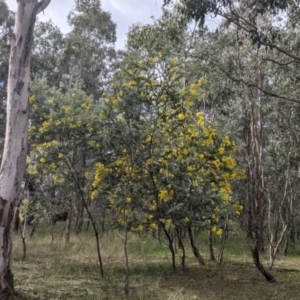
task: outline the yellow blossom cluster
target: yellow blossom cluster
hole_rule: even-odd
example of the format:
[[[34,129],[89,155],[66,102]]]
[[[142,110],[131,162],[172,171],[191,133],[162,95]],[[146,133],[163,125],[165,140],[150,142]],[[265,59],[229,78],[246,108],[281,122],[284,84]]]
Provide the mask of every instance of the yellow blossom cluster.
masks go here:
[[[222,229],[218,228],[216,227],[218,226],[213,226],[211,230],[211,231],[217,235],[222,235],[223,231]]]
[[[168,190],[165,188],[161,189],[160,189],[158,193],[158,199],[163,202],[167,203],[167,202],[171,201],[174,194],[175,193],[171,190]]]
[[[57,184],[63,184],[65,182],[65,178],[61,176],[60,176],[57,174],[53,174],[51,177],[54,183]]]
[[[103,165],[105,164],[100,163],[96,163],[95,166],[95,172],[94,179],[92,184],[92,188],[94,189],[91,194],[91,199],[95,199],[96,198],[98,194],[98,190],[97,188],[99,184],[104,178],[108,171],[108,169]]]

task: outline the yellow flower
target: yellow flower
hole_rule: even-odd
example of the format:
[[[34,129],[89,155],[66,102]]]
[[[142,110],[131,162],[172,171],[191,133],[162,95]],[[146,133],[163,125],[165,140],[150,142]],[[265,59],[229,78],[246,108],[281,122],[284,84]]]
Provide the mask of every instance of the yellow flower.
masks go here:
[[[111,202],[109,206],[110,208],[115,209],[116,208],[116,204],[113,202]],[[92,199],[94,199],[93,197]],[[98,192],[97,193],[98,195]]]
[[[51,142],[52,146],[57,147],[59,144],[60,143],[56,140],[54,140]]]
[[[235,159],[229,156],[225,156],[222,158],[222,162],[226,165],[227,168],[231,170],[236,166],[236,162]]]
[[[92,190],[91,197],[92,201],[94,199],[97,197],[99,192],[97,191],[99,190],[94,190],[93,192]]]
[[[193,104],[194,103],[190,100],[185,100],[184,103],[186,106],[192,106]]]
[[[221,161],[220,163],[219,159],[216,159],[213,161],[212,162],[217,169],[219,169],[220,165],[221,167]]]
[[[93,128],[91,123],[90,122],[86,124],[86,127],[90,133],[93,132]]]
[[[162,189],[159,191],[158,198],[159,200],[164,202],[166,203],[170,201],[171,200],[174,193],[171,189],[171,191],[169,191],[166,189]]]
[[[150,81],[150,85],[153,86],[157,85],[157,83],[155,79],[153,78],[151,78]]]
[[[41,157],[39,161],[42,163],[45,163],[46,161],[46,160],[43,156],[42,159]]]
[[[231,145],[231,144],[230,140],[228,136],[225,136],[222,141],[222,145],[223,143],[226,147],[227,144],[227,146]]]
[[[219,154],[221,155],[225,152],[225,148],[224,147],[220,147],[218,150]]]
[[[115,162],[116,167],[117,166],[121,166],[123,163],[124,162],[120,159],[117,159]]]
[[[172,66],[173,65],[177,65],[178,63],[178,59],[177,58],[173,58],[171,61]]]
[[[188,172],[192,172],[196,170],[197,169],[193,166],[188,166],[187,169]]]
[[[63,105],[61,108],[64,112],[68,112],[71,111],[71,106],[67,106]]]
[[[116,118],[118,122],[123,122],[124,120],[124,119],[122,115],[123,114],[119,114]]]
[[[36,165],[28,165],[27,169],[27,173],[31,175],[34,175],[38,173],[38,171]]]
[[[102,180],[105,176],[106,175],[108,170],[105,167],[102,163],[96,163],[95,166],[95,171],[94,182],[93,180],[92,186],[93,188],[97,188],[97,187]],[[94,199],[98,194],[98,190],[94,190],[91,195],[91,198]]]
[[[215,233],[217,234],[215,235],[222,235],[223,231],[222,229],[218,229]]]
[[[90,141],[89,140],[88,145],[89,145],[93,147],[96,147],[97,145],[96,141],[92,141],[94,140]]]
[[[200,161],[201,160],[204,158],[204,154],[200,154],[199,157]]]
[[[49,121],[45,121],[44,123],[43,121],[41,128],[40,126],[39,132],[43,133],[44,132],[50,127],[50,122]]]
[[[145,62],[143,61],[139,61],[138,64],[139,67],[143,67],[145,64]]]
[[[132,89],[136,84],[136,82],[132,80],[132,81],[124,83],[123,85],[125,88]]]
[[[57,167],[55,163],[51,163],[50,165],[50,169],[55,170]]]
[[[204,117],[200,117],[198,120],[197,124],[200,126],[203,126],[205,123]]]
[[[120,212],[125,216],[128,216],[130,214],[130,210],[124,209]]]
[[[26,212],[30,211],[29,210],[29,199],[24,199],[21,206],[20,207],[20,211],[21,213]]]
[[[243,206],[236,203],[232,206],[234,207],[236,216],[240,216],[243,210]]]
[[[219,217],[218,217],[214,214],[213,213],[211,218],[217,222],[219,221]]]
[[[66,180],[62,177],[57,176],[59,175],[54,174],[51,176],[54,183],[56,183],[63,184],[65,181]]]
[[[19,213],[19,221],[22,223],[24,221],[24,217],[23,214]]]
[[[29,99],[29,103],[31,104],[35,102],[36,98],[35,94],[34,96],[33,94]]]
[[[151,222],[150,227],[156,230],[158,228],[157,224],[153,223],[152,224]]]
[[[88,103],[83,103],[81,106],[83,109],[88,111],[89,109],[90,111],[91,105]]]
[[[178,119],[180,120],[184,120],[185,119],[185,115],[181,113],[178,114]]]

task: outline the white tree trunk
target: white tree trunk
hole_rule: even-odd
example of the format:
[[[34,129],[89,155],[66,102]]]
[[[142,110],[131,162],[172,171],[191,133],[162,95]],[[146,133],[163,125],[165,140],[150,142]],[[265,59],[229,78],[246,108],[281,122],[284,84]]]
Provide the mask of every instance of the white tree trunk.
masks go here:
[[[33,34],[36,17],[38,13],[47,7],[51,0],[17,0],[18,5],[14,30],[12,38],[9,65],[7,96],[7,117],[5,143],[0,171],[0,293],[13,293],[14,288],[13,277],[11,269],[12,240],[13,234],[14,212],[19,200],[19,193],[24,173],[27,153],[28,123],[29,107],[28,103],[29,93],[29,80],[31,49],[33,38]]]

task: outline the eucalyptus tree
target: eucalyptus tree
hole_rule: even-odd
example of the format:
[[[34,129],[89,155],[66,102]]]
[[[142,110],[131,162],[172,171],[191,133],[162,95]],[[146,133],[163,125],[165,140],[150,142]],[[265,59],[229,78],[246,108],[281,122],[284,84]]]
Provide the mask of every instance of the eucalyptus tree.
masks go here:
[[[65,47],[64,60],[62,61],[63,73],[67,74],[76,73],[82,82],[82,87],[88,95],[92,95],[98,100],[107,85],[112,74],[113,62],[115,55],[114,45],[116,38],[116,25],[111,19],[111,14],[102,10],[100,0],[86,0],[88,1],[75,0],[75,9],[71,11],[68,17],[68,21],[72,29],[67,35],[65,39]]]
[[[59,87],[60,82],[63,80],[63,73],[65,70],[62,64],[65,48],[65,40],[63,35],[59,28],[53,24],[51,20],[50,21],[44,22],[38,21],[35,28],[35,38],[33,44],[32,51],[31,74],[31,79],[38,80],[44,77],[47,78],[48,85],[51,87]]]
[[[180,0],[182,12],[191,20],[198,21],[199,26],[203,27],[206,19],[208,15],[218,16],[229,26],[234,26],[241,29],[241,31],[249,37],[258,48],[262,47],[266,50],[273,50],[282,55],[280,60],[270,59],[270,61],[279,66],[298,65],[300,60],[299,49],[296,45],[298,44],[298,17],[300,8],[297,0],[287,1],[289,0],[276,0],[261,1],[257,0],[253,1],[243,0],[236,1],[228,0],[223,1],[219,0],[209,0],[204,2],[199,0]],[[300,102],[297,98],[292,98],[288,95],[282,94],[278,94],[272,90],[265,90],[260,86],[255,86],[263,92],[272,96],[294,102]],[[282,33],[281,28],[294,31],[294,41],[291,45]],[[165,5],[172,3],[174,0],[164,0]],[[244,84],[253,85],[253,83],[244,82]]]
[[[204,72],[207,80],[207,85],[205,101],[206,112],[222,126],[224,130],[233,133],[240,146],[239,151],[241,155],[238,161],[244,165],[247,175],[244,184],[239,183],[234,189],[239,195],[240,203],[244,208],[241,219],[241,224],[247,233],[247,238],[253,257],[256,266],[269,281],[274,281],[273,277],[260,262],[260,253],[264,248],[264,235],[265,221],[267,214],[267,199],[265,191],[265,185],[264,172],[270,167],[265,158],[267,151],[266,147],[269,130],[268,126],[269,122],[267,117],[271,107],[270,97],[262,93],[254,86],[248,86],[242,82],[249,82],[258,83],[265,88],[268,88],[268,68],[260,63],[263,52],[254,47],[250,39],[244,36],[238,28],[230,28],[222,27],[215,33],[207,33],[206,38],[200,42],[193,54],[195,65]],[[239,82],[232,80],[238,78]]]
[[[265,192],[267,200],[267,226],[266,231],[269,241],[268,245],[269,249],[269,267],[272,268],[277,254],[282,249],[282,254],[287,255],[289,247],[295,247],[296,241],[296,235],[299,224],[299,204],[297,200],[299,196],[299,178],[298,174],[299,170],[299,107],[300,106],[282,101],[277,105],[272,107],[268,116],[269,125],[265,158],[268,168],[265,168]]]
[[[11,44],[7,91],[7,120],[5,140],[3,155],[0,170],[0,209],[1,213],[0,248],[0,292],[6,294],[13,292],[14,288],[14,282],[11,267],[14,211],[19,201],[18,199],[25,167],[27,152],[28,124],[29,114],[29,78],[31,53],[36,15],[45,9],[49,4],[51,0],[33,1],[19,0],[17,3],[17,10]]]
[[[5,1],[1,0],[0,3],[0,159],[2,154],[2,149],[4,140],[6,115],[5,108],[6,101],[8,72],[9,58],[10,41],[12,33],[14,22],[14,15],[12,11],[10,11]]]

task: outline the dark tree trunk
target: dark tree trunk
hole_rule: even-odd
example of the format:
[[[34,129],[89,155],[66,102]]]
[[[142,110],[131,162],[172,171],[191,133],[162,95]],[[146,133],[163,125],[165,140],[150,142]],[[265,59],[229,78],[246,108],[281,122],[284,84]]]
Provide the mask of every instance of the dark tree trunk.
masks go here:
[[[29,102],[28,104],[29,91],[31,48],[33,40],[33,35],[36,16],[40,11],[47,7],[51,0],[43,0],[38,2],[38,0],[18,0],[14,31],[12,36],[11,45],[7,91],[7,117],[5,142],[0,170],[0,294],[12,294],[14,290],[14,282],[11,267],[13,233],[15,218],[15,209],[19,203],[19,195],[25,167],[27,152],[28,126]]]
[[[125,222],[124,243],[124,248],[125,266],[125,283],[124,288],[125,296],[128,297],[129,293],[129,265],[128,248],[128,233],[127,222]]]
[[[259,247],[255,246],[255,247],[251,249],[252,255],[254,262],[254,263],[256,267],[265,278],[268,282],[273,283],[277,282],[276,281],[272,274],[267,271],[261,263],[260,260],[259,251]]]
[[[19,208],[17,208],[16,211],[15,216],[14,231],[15,234],[18,234],[20,223],[19,212]]]
[[[205,262],[203,258],[198,249],[194,243],[193,235],[192,232],[191,227],[188,227],[188,236],[189,240],[192,250],[193,253],[197,260],[200,265],[204,266],[205,264]]]
[[[37,227],[39,223],[39,217],[36,217],[35,221],[34,219],[34,223],[32,229],[30,233],[30,237],[31,239],[36,231]]]
[[[208,232],[208,244],[209,248],[210,258],[211,261],[215,261],[216,260],[215,258],[213,246],[212,232],[210,229]]]
[[[69,243],[70,241],[71,224],[72,218],[72,200],[69,200],[68,207],[68,211],[66,225],[66,243]]]
[[[164,231],[168,241],[168,246],[171,252],[172,258],[172,268],[175,273],[176,271],[176,258],[175,251],[174,249],[172,236],[165,227],[164,224],[162,224]]]
[[[25,218],[21,234],[22,242],[23,250],[23,254],[22,261],[25,261],[26,257],[26,228],[27,222],[26,218]]]
[[[179,229],[176,230],[177,234],[178,240],[178,245],[179,247],[177,248],[181,249],[182,253],[181,260],[182,271],[184,272],[186,268],[185,269],[185,264],[186,256],[185,249],[184,245],[182,241],[182,235]]]
[[[77,235],[81,233],[83,225],[84,208],[84,204],[82,200],[80,200],[77,207],[77,217],[75,231]]]

